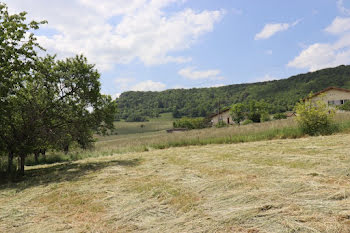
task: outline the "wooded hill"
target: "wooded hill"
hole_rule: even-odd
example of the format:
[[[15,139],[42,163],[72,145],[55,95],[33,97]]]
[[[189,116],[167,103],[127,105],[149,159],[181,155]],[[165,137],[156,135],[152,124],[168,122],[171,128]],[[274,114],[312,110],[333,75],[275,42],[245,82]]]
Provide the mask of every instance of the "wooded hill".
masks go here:
[[[155,117],[164,112],[172,112],[175,117],[183,117],[181,116],[196,117],[205,116],[218,110],[239,102],[245,102],[251,100],[264,100],[272,105],[272,112],[282,112],[292,110],[296,102],[308,95],[311,92],[317,92],[331,86],[350,89],[350,66],[343,65],[335,68],[330,68],[304,74],[293,76],[287,79],[255,83],[230,85],[220,87],[204,88],[182,89],[173,89],[160,92],[139,92],[131,91],[122,93],[117,100],[120,118],[132,121],[143,120],[144,117]]]

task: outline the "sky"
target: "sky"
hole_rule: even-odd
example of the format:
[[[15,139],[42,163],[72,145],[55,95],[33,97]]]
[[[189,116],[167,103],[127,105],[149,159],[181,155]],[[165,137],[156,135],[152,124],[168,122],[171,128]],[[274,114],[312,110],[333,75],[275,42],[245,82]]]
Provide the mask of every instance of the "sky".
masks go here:
[[[256,82],[287,78],[293,75],[344,64],[350,64],[350,0],[207,0],[40,0],[0,0],[7,4],[11,13],[27,11],[29,20],[47,20],[48,23],[35,32],[39,42],[49,54],[55,54],[61,59],[79,54],[85,55],[90,63],[94,63],[101,74],[102,92],[116,97],[126,91],[158,91],[177,88],[212,87],[233,84]]]

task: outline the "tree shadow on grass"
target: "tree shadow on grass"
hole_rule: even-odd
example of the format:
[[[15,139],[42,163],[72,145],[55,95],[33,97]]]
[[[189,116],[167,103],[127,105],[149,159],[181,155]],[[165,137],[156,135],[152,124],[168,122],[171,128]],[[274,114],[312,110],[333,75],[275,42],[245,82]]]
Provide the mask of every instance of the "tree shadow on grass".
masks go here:
[[[116,160],[99,162],[95,162],[79,163],[69,162],[63,163],[41,168],[36,168],[25,171],[25,176],[20,178],[14,178],[10,180],[6,178],[0,178],[0,190],[10,189],[14,189],[18,192],[28,188],[43,185],[47,185],[53,183],[59,183],[69,181],[73,181],[77,180],[87,174],[101,170],[108,167],[116,166],[131,167],[135,167],[141,164],[142,160],[140,159],[131,159],[129,160]]]

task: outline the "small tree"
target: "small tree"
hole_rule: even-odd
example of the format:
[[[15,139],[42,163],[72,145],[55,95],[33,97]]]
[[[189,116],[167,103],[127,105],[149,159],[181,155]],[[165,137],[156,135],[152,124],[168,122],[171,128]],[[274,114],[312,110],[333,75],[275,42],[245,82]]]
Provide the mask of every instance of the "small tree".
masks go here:
[[[243,103],[238,103],[233,105],[232,104],[230,111],[230,115],[231,115],[234,122],[238,124],[239,124],[245,119],[246,107]]]
[[[336,130],[336,126],[334,124],[333,120],[335,113],[335,111],[327,106],[327,105],[323,100],[313,101],[309,97],[306,101],[301,101],[295,106],[295,110],[297,115],[296,119],[299,126],[303,133],[310,135],[325,135],[332,134]]]
[[[247,118],[251,120],[256,123],[262,122],[261,121],[263,115],[267,115],[269,112],[269,108],[270,108],[269,104],[262,100],[260,101],[258,101],[253,100],[248,103],[248,111]]]

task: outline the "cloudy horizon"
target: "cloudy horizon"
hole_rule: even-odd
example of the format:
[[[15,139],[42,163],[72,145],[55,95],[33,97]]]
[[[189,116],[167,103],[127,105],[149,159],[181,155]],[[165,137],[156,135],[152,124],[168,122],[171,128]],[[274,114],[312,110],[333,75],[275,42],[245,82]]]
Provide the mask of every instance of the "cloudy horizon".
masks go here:
[[[115,97],[128,90],[141,91],[161,91],[166,89],[216,86],[279,79],[306,72],[350,63],[350,1],[340,0],[334,1],[328,0],[320,2],[315,0],[305,1],[282,2],[277,0],[260,1],[256,0],[248,2],[223,0],[214,2],[209,0],[196,1],[192,0],[100,0],[98,4],[92,0],[54,0],[50,1],[40,0],[4,0],[11,12],[28,11],[28,19],[47,20],[48,24],[44,25],[35,33],[40,44],[51,54],[57,54],[59,59],[83,53],[90,62],[95,64],[101,74],[102,91]]]

